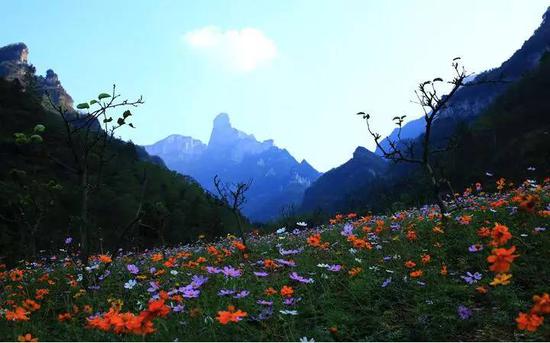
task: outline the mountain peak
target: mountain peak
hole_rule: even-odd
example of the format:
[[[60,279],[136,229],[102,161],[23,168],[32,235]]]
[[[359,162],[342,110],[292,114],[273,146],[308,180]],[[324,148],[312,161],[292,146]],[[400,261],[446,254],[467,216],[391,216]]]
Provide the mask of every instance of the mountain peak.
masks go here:
[[[219,113],[214,120],[213,124],[214,128],[231,128],[231,124],[230,122],[229,115],[226,113]]]

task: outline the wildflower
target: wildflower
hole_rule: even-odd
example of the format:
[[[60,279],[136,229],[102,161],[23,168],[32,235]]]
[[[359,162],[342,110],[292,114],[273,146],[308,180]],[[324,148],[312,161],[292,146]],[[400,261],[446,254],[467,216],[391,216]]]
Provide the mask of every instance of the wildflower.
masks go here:
[[[73,239],[72,237],[67,237],[64,242],[67,246],[68,245],[72,243]]]
[[[72,319],[72,315],[68,312],[66,312],[58,315],[58,321],[62,322],[67,321]]]
[[[214,274],[221,273],[221,269],[215,267],[209,266],[208,267],[207,265],[206,270],[209,274]]]
[[[281,314],[288,315],[298,315],[298,311],[294,310],[281,310],[279,311]]]
[[[446,275],[448,274],[447,266],[446,265],[442,265],[441,269],[440,270],[440,274],[445,276]]]
[[[23,307],[26,309],[31,312],[37,311],[41,307],[38,303],[31,299],[26,299],[23,303]]]
[[[124,284],[124,288],[127,289],[132,289],[137,285],[137,281],[133,279],[130,279],[129,281]]]
[[[491,231],[490,229],[485,227],[480,227],[482,228],[478,229],[477,234],[480,237],[487,237],[491,235]]]
[[[103,263],[111,263],[112,261],[111,257],[107,255],[102,254],[98,256],[98,260]]]
[[[315,340],[313,338],[309,339],[308,340],[307,336],[302,337],[300,338],[300,342],[315,342]]]
[[[194,275],[192,278],[191,282],[191,286],[194,288],[199,288],[208,281],[209,278],[201,275]]]
[[[517,247],[513,246],[510,249],[502,248],[493,249],[492,253],[493,254],[487,257],[487,261],[492,264],[489,269],[494,272],[508,272],[511,264],[518,255],[513,255]]]
[[[273,305],[273,301],[269,301],[260,299],[257,302],[257,304],[262,305],[268,306],[272,306]]]
[[[341,270],[342,266],[340,265],[329,265],[327,268],[327,270],[334,272],[337,272]]]
[[[23,307],[16,307],[14,311],[9,310],[5,312],[5,316],[6,320],[11,321],[27,321],[29,320],[28,313]]]
[[[458,316],[459,314],[460,319],[464,320],[469,319],[472,315],[472,311],[467,307],[463,305],[460,305],[457,310]]]
[[[280,235],[281,234],[285,233],[286,231],[286,227],[282,227],[282,228],[276,230],[276,233]]]
[[[426,264],[430,262],[431,260],[431,256],[427,254],[425,254],[421,256],[421,259],[422,263]]]
[[[479,244],[475,244],[471,245],[468,249],[469,252],[478,252],[483,250],[483,245]]]
[[[265,268],[268,269],[273,269],[278,267],[278,266],[273,260],[269,259],[265,259],[263,262]]]
[[[405,262],[405,266],[408,268],[414,268],[416,265],[417,264],[413,261],[409,260]]]
[[[240,251],[244,251],[246,250],[246,246],[241,242],[236,240],[234,241],[233,242],[233,246],[236,248]]]
[[[527,313],[520,312],[516,320],[518,328],[518,329],[522,330],[526,330],[532,332],[536,331],[538,328],[543,322],[543,317],[533,313],[525,314]]]
[[[163,259],[163,254],[161,253],[156,253],[151,256],[151,260],[154,262],[157,262]]]
[[[129,264],[127,265],[127,269],[131,274],[135,274],[134,275],[139,273],[139,268],[134,264]]]
[[[487,287],[483,286],[480,286],[476,288],[476,291],[481,294],[486,294],[488,291]]]
[[[470,215],[463,215],[459,217],[458,216],[457,220],[460,224],[465,225],[469,225],[471,222],[473,217]]]
[[[495,225],[491,232],[491,235],[493,239],[493,242],[492,240],[494,246],[501,246],[505,244],[508,240],[512,238],[512,236],[507,226],[496,223],[495,224]]]
[[[545,293],[541,295],[535,295],[533,296],[533,300],[535,303],[531,311],[531,312],[539,314],[550,314],[550,297],[548,293]]]
[[[358,275],[362,270],[362,268],[358,267],[352,267],[354,268],[350,268],[352,269],[348,271],[348,274],[351,276],[349,277],[354,277]]]
[[[473,275],[471,272],[467,272],[465,276],[461,276],[462,279],[469,284],[478,283],[476,282],[482,279],[482,274],[478,272],[475,272]]]
[[[240,269],[236,269],[230,266],[225,266],[221,272],[223,273],[225,277],[229,277],[236,278],[240,277],[242,275],[242,271]]]
[[[263,292],[267,295],[268,296],[270,296],[279,293],[274,288],[270,287],[268,288]]]
[[[409,275],[413,278],[421,277],[423,275],[423,271],[421,270],[417,270],[410,272],[410,274]]]
[[[254,275],[255,275],[259,277],[265,277],[269,275],[269,273],[261,271],[260,272],[256,272],[255,270]]]
[[[298,222],[295,224],[302,227],[306,227],[307,225],[307,223],[303,222]]]
[[[490,285],[494,286],[503,285],[508,285],[510,282],[511,277],[512,279],[512,274],[500,273],[496,275]]]
[[[293,273],[289,274],[290,279],[297,281],[301,283],[312,283],[315,281],[311,278],[306,278],[299,275],[295,272],[291,272]]]
[[[247,312],[241,311],[242,310],[237,310],[232,306],[228,306],[228,310],[226,311],[218,311],[218,314],[216,318],[220,324],[225,325],[229,323],[230,322],[239,322],[243,318],[247,316]]]
[[[18,336],[18,341],[21,342],[38,342],[38,338],[32,337],[33,336],[29,333],[26,333],[28,334]]]
[[[147,309],[148,314],[153,316],[164,317],[168,315],[170,311],[170,309],[166,304],[165,306],[165,301],[161,299],[162,300],[159,300],[151,301],[148,306],[148,311]]]
[[[321,244],[321,237],[319,233],[317,233],[312,235],[307,238],[307,242],[310,246],[315,247],[319,247]]]
[[[231,295],[235,293],[235,290],[227,289],[220,289],[217,294],[219,295],[217,296],[222,296]]]
[[[15,282],[20,281],[23,279],[23,274],[24,274],[23,270],[15,269],[11,271],[10,270],[9,276],[11,280]]]
[[[412,241],[417,239],[417,235],[415,231],[413,230],[408,230],[406,234],[408,240]]]
[[[391,282],[392,280],[391,276],[390,278],[388,278],[385,280],[384,281],[381,286],[383,288],[387,287]]]
[[[237,299],[248,297],[247,296],[251,293],[247,290],[242,290],[242,291],[234,295],[234,298]]]
[[[353,225],[349,224],[351,223],[346,223],[343,227],[342,232],[341,230],[341,235],[348,237],[353,234]]]
[[[286,297],[291,297],[294,293],[294,291],[292,287],[286,285],[282,287],[280,291],[281,296]]]

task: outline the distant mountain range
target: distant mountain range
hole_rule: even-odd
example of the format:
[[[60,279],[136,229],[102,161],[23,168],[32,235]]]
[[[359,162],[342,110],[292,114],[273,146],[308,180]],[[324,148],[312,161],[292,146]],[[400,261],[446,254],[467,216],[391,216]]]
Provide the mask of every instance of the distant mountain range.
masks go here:
[[[149,154],[160,157],[169,168],[194,178],[207,190],[215,192],[213,178],[217,175],[225,182],[234,183],[252,181],[252,185],[247,195],[247,201],[243,210],[244,214],[256,221],[267,221],[275,218],[280,214],[282,209],[290,205],[298,206],[302,201],[304,192],[321,174],[317,171],[305,160],[299,162],[285,149],[281,149],[274,145],[273,140],[258,141],[253,135],[247,134],[232,127],[227,113],[221,113],[215,118],[209,142],[205,144],[198,140],[191,137],[179,135],[171,135],[153,144],[144,147]]]

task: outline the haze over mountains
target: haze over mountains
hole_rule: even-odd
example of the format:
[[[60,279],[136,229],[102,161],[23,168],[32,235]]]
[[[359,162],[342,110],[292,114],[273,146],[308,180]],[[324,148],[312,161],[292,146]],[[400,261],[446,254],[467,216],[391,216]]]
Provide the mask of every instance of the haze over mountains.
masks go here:
[[[171,169],[193,177],[206,189],[215,194],[213,179],[217,174],[224,182],[234,183],[251,181],[252,185],[247,195],[248,200],[244,207],[244,214],[256,221],[264,221],[274,219],[279,215],[284,208],[292,205],[296,207],[301,204],[304,191],[321,175],[306,160],[299,162],[286,150],[275,146],[273,140],[258,141],[253,135],[247,134],[232,127],[230,121],[229,114],[221,113],[215,118],[209,142],[205,144],[198,140],[191,137],[179,135],[172,135],[154,144],[144,147],[149,154],[159,156],[166,164]]]

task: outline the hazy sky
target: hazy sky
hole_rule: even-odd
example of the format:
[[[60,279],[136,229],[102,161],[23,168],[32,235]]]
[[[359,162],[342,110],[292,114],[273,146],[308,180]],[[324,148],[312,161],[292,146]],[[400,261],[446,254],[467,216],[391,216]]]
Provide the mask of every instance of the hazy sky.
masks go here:
[[[233,126],[262,140],[272,138],[279,147],[287,148],[298,160],[304,158],[323,172],[346,161],[358,145],[374,148],[363,123],[354,114],[359,111],[367,111],[374,115],[374,125],[385,135],[392,130],[391,118],[397,115],[418,116],[418,108],[410,102],[417,82],[450,74],[450,59],[461,55],[468,71],[479,72],[499,65],[521,46],[538,26],[549,2],[533,0],[409,1],[280,0],[266,1],[198,1],[3,1],[0,5],[3,13],[0,23],[0,45],[24,41],[30,48],[30,61],[42,75],[48,67],[54,69],[76,103],[90,99],[116,83],[123,95],[133,97],[143,94],[146,104],[136,111],[135,130],[125,130],[122,136],[139,144],[150,144],[172,133],[190,135],[207,143],[213,119],[220,111],[229,113]]]

